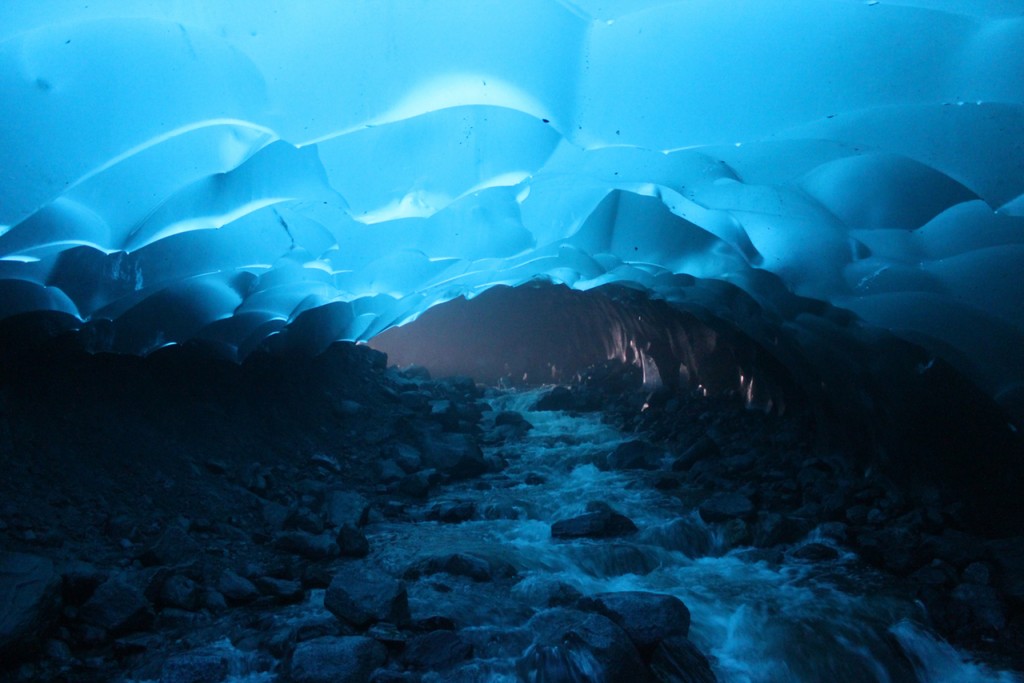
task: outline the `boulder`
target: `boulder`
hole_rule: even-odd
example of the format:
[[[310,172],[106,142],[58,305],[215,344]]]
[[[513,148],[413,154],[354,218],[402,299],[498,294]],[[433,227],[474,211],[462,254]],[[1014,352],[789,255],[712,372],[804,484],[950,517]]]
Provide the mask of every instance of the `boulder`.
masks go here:
[[[348,524],[346,524],[339,529],[336,538],[336,542],[341,556],[346,557],[359,558],[366,557],[369,553],[369,541],[362,531]]]
[[[219,683],[227,678],[229,673],[229,662],[225,653],[211,650],[198,650],[173,655],[168,658],[161,671],[160,683]]]
[[[615,511],[604,502],[592,502],[587,505],[587,512],[582,515],[554,522],[551,527],[551,535],[555,538],[571,539],[578,538],[608,538],[629,535],[637,531],[636,525],[627,517]]]
[[[599,614],[563,608],[557,608],[539,613],[528,622],[527,628],[535,634],[533,642],[516,664],[517,673],[522,681],[629,681],[638,683],[651,680],[639,654],[626,633],[610,619]]]
[[[338,546],[331,534],[324,533],[316,535],[301,531],[282,532],[275,536],[273,544],[274,548],[311,560],[321,560],[339,556],[340,551]]]
[[[246,578],[240,576],[233,571],[227,570],[221,576],[217,585],[217,590],[228,602],[237,604],[250,602],[259,597],[260,593],[254,584]]]
[[[715,495],[704,501],[699,507],[699,514],[706,523],[725,522],[734,519],[744,519],[752,515],[754,511],[754,505],[748,497],[738,493],[725,493]]]
[[[368,500],[357,492],[345,490],[332,490],[327,493],[324,500],[323,511],[324,517],[329,525],[339,528],[348,525],[355,527],[360,527],[366,524],[370,505]]]
[[[340,637],[324,636],[300,643],[294,650],[290,662],[288,680],[294,683],[364,683],[369,680],[373,671],[385,663],[388,654],[385,646],[370,638],[355,636]]]
[[[656,680],[660,683],[716,683],[717,680],[706,657],[686,637],[672,636],[661,642],[655,649],[651,657],[650,666]]]
[[[80,609],[79,616],[83,622],[102,628],[112,635],[117,635],[133,631],[147,629],[151,624],[154,616],[149,603],[141,590],[121,577],[115,576],[107,580],[99,586],[90,598]]]
[[[183,564],[193,561],[201,551],[199,544],[189,536],[185,530],[178,526],[170,526],[164,532],[159,539],[142,553],[139,558],[142,563],[147,566],[171,566]]]
[[[633,440],[619,444],[613,452],[607,456],[607,465],[609,469],[618,470],[630,469],[637,470],[657,470],[661,465],[661,461],[664,456],[664,451],[648,442],[640,440]]]
[[[478,444],[470,435],[460,433],[442,432],[429,432],[424,435],[422,446],[422,457],[424,466],[441,472],[456,480],[479,476],[488,470],[488,465]]]
[[[448,669],[473,656],[473,646],[457,632],[449,630],[436,630],[425,634],[415,636],[407,641],[401,659],[409,668],[437,671]]]
[[[442,573],[466,577],[478,582],[486,582],[498,578],[511,578],[517,575],[516,569],[505,561],[491,560],[469,553],[450,553],[425,558],[412,565],[405,573],[405,579],[415,579],[421,576]]]
[[[0,554],[0,661],[9,662],[18,655],[26,654],[41,642],[44,636],[59,615],[61,603],[61,577],[55,570],[51,561],[45,558],[22,553],[4,552]]]
[[[685,604],[675,596],[641,591],[627,591],[623,592],[602,593],[581,599],[577,608],[590,612],[595,612],[607,617],[624,630],[641,653],[649,654],[658,643],[671,636],[687,636],[690,624],[690,613]]]
[[[379,571],[358,565],[348,565],[335,575],[327,589],[324,599],[325,607],[340,620],[361,627],[380,621],[401,624],[408,622],[410,617],[407,592],[405,584]]]

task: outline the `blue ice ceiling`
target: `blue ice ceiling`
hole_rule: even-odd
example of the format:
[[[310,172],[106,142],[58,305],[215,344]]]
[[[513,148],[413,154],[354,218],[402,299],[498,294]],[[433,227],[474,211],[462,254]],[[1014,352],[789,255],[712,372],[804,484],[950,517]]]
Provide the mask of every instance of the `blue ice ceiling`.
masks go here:
[[[817,302],[854,312],[863,327],[889,330],[953,362],[997,398],[1017,396],[1024,382],[1024,3],[1016,0],[747,0],[275,2],[91,0],[0,5],[0,316],[55,310],[101,330],[106,348],[137,353],[200,337],[240,356],[287,325],[319,345],[336,338],[365,339],[448,298],[540,277],[582,290],[617,281],[725,318],[765,340],[787,334],[796,345],[823,343]],[[736,311],[739,300],[755,302],[761,322],[750,322]]]

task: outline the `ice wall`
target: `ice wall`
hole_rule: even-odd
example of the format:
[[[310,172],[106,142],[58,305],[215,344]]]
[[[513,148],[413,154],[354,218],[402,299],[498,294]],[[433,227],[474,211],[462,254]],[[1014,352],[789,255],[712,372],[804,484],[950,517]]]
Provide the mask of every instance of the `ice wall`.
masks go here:
[[[585,290],[611,281],[636,285],[689,310],[730,320],[788,360],[827,371],[841,343],[875,329],[892,331],[951,362],[1007,407],[1024,405],[1024,2],[1013,0],[628,0],[487,0],[306,2],[93,0],[88,3],[56,1],[0,5],[0,317],[53,310],[91,333],[97,347],[142,354],[171,343],[200,338],[241,356],[272,334],[313,349],[336,339],[364,339],[455,296],[541,278]]]

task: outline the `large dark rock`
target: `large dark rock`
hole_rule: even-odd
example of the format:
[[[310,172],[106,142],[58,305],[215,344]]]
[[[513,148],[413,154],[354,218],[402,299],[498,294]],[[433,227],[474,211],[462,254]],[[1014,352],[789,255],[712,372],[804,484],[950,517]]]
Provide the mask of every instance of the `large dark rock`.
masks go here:
[[[154,616],[149,603],[141,590],[123,578],[116,576],[110,578],[98,587],[91,597],[80,609],[79,617],[84,622],[104,629],[112,635],[117,635],[133,631],[147,629],[151,624]]]
[[[540,612],[528,622],[527,628],[535,633],[533,643],[515,665],[521,680],[566,683],[589,681],[625,681],[641,683],[651,680],[648,671],[627,634],[611,620],[599,614],[561,608]]]
[[[587,505],[587,512],[583,515],[554,522],[551,527],[551,535],[555,538],[571,539],[576,538],[608,538],[628,535],[637,532],[637,526],[627,517],[615,511],[604,502],[592,502]]]
[[[496,578],[511,578],[517,575],[516,569],[507,562],[493,559],[489,559],[469,553],[450,553],[424,558],[411,566],[405,573],[405,578],[414,579],[421,576],[442,573],[466,577],[478,582],[490,581]]]
[[[423,463],[425,467],[434,469],[447,475],[453,479],[465,479],[481,475],[488,470],[488,465],[479,446],[473,438],[467,434],[444,432],[428,432],[424,436],[421,446]]]
[[[369,680],[373,671],[385,663],[387,656],[387,650],[382,644],[370,638],[356,636],[342,637],[325,636],[300,643],[293,652],[290,663],[288,680],[294,683],[364,683]]]
[[[704,521],[709,523],[724,522],[735,519],[744,519],[750,517],[754,511],[754,505],[748,497],[737,493],[724,493],[713,496],[702,503],[699,507],[699,514]]]
[[[336,536],[336,542],[341,556],[359,558],[366,557],[369,553],[370,548],[368,539],[361,530],[345,523],[339,530]]]
[[[608,468],[614,470],[634,469],[645,470],[657,470],[661,465],[661,461],[665,454],[664,450],[648,442],[640,440],[633,440],[619,444],[612,453],[608,455],[607,462]]]
[[[327,523],[334,527],[340,528],[347,525],[358,528],[366,524],[370,505],[368,500],[357,492],[345,490],[332,490],[327,493],[324,500],[323,513]]]
[[[48,559],[27,554],[0,552],[0,661],[11,662],[20,655],[28,654],[38,645],[42,643],[42,638],[52,625],[59,614],[61,601],[61,578]]]
[[[577,410],[581,407],[580,402],[569,388],[562,386],[557,386],[538,400],[530,410],[535,411],[572,411]]]
[[[201,550],[199,544],[189,536],[185,530],[178,526],[169,526],[157,541],[141,554],[140,561],[145,565],[151,566],[155,565],[170,566],[188,563],[194,561]]]
[[[695,463],[700,460],[720,455],[720,449],[716,442],[710,437],[705,435],[701,437],[684,451],[672,464],[673,471],[686,471]]]
[[[316,535],[301,531],[282,532],[275,537],[273,545],[276,549],[296,555],[311,560],[323,560],[338,556],[340,551],[335,539],[331,534],[325,533]]]
[[[348,565],[336,574],[327,589],[324,600],[325,607],[341,620],[357,626],[366,626],[379,621],[401,624],[408,622],[410,617],[407,592],[405,584],[379,571],[358,565]]]
[[[442,671],[470,658],[473,653],[472,644],[465,639],[457,632],[449,630],[437,630],[410,638],[402,654],[402,661],[411,668],[438,671]]]
[[[258,598],[260,594],[257,588],[252,582],[245,578],[240,576],[233,571],[227,570],[221,576],[218,582],[217,587],[218,592],[223,595],[226,600],[232,603],[245,603],[250,602]]]
[[[658,683],[716,683],[717,680],[706,657],[686,637],[674,636],[663,640],[655,649],[651,658],[650,667]]]
[[[1024,605],[1024,536],[990,541],[987,548],[990,557],[994,566],[994,583],[1004,595],[1017,604]]]
[[[690,613],[685,604],[675,596],[641,591],[619,592],[597,594],[580,600],[578,607],[583,610],[599,613],[609,618],[624,630],[641,653],[648,654],[660,641],[672,636],[687,636],[690,624]]]

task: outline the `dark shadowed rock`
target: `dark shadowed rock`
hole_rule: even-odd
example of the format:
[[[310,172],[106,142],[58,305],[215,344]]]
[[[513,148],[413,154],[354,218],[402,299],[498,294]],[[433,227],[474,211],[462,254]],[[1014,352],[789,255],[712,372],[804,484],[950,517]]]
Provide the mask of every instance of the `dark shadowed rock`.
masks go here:
[[[587,505],[587,512],[583,515],[554,522],[551,527],[551,537],[564,539],[581,538],[608,538],[632,534],[637,531],[636,525],[627,517],[615,511],[604,502],[592,502]]]
[[[443,502],[433,506],[427,516],[428,519],[452,524],[459,523],[472,519],[476,510],[476,505],[473,501]]]
[[[473,646],[457,632],[449,630],[438,630],[415,636],[407,641],[406,647],[402,654],[401,660],[410,668],[438,671],[442,671],[470,658],[473,653]]]
[[[262,595],[270,597],[280,604],[291,604],[301,602],[304,597],[304,593],[301,582],[293,580],[287,580],[268,577],[260,577],[255,580],[255,585]]]
[[[479,446],[473,438],[467,434],[447,432],[430,432],[423,436],[422,455],[424,466],[435,469],[446,474],[453,479],[463,479],[481,475],[488,470],[488,465]]]
[[[442,573],[466,577],[478,582],[490,581],[496,578],[510,578],[517,575],[516,568],[504,561],[484,558],[470,553],[452,553],[425,558],[412,565],[405,573],[405,578],[414,579],[421,576]]]
[[[579,402],[571,390],[563,386],[557,386],[538,400],[531,409],[533,411],[572,411],[579,409]]]
[[[656,680],[660,683],[716,683],[717,680],[706,657],[686,637],[674,636],[663,640],[655,649],[651,657],[650,666]]]
[[[302,531],[282,532],[275,536],[273,545],[276,549],[312,560],[320,560],[339,556],[339,548],[331,534],[321,534],[315,535]]]
[[[737,493],[726,493],[713,496],[702,503],[699,507],[699,512],[702,519],[707,523],[724,522],[734,519],[741,519],[749,517],[754,511],[754,505],[748,497]]]
[[[339,529],[336,538],[336,542],[341,556],[346,557],[361,558],[369,555],[369,543],[367,538],[362,531],[348,524],[346,524]]]
[[[664,456],[664,450],[653,445],[648,442],[639,440],[633,440],[619,444],[613,452],[607,457],[607,465],[609,469],[616,470],[630,469],[649,470],[657,470],[661,465],[661,461]]]
[[[649,653],[660,641],[672,636],[687,636],[690,624],[690,613],[685,604],[675,596],[641,591],[628,591],[622,592],[597,594],[580,600],[578,606],[582,610],[599,613],[609,618],[625,631],[641,653]]]
[[[625,632],[608,618],[598,614],[562,608],[556,608],[538,614],[528,622],[527,628],[535,633],[533,643],[515,665],[521,680],[532,681],[570,682],[581,681],[627,681],[641,683],[651,679],[636,649]]]
[[[993,581],[1003,594],[1018,604],[1024,605],[1024,536],[990,541],[987,550],[994,566]]]
[[[221,576],[217,585],[217,590],[228,602],[237,604],[250,602],[259,597],[259,592],[255,585],[247,579],[238,575],[234,571],[227,570]]]
[[[358,565],[348,565],[336,574],[327,589],[324,600],[325,607],[339,619],[357,626],[364,626],[380,621],[401,624],[407,623],[410,618],[407,593],[405,584],[379,571]]]
[[[161,583],[156,595],[156,604],[161,607],[171,607],[191,611],[196,609],[199,605],[199,589],[195,582],[187,576],[180,574],[173,574]]]
[[[139,559],[144,565],[151,566],[158,565],[165,566],[178,565],[193,561],[201,551],[199,544],[189,536],[185,530],[178,526],[169,526],[155,543],[142,553]]]
[[[369,506],[369,501],[358,492],[343,490],[334,490],[328,492],[325,497],[323,510],[324,516],[328,524],[334,527],[340,528],[347,525],[357,528],[366,525]]]
[[[806,561],[830,561],[836,559],[839,555],[838,551],[830,546],[820,543],[808,543],[793,550],[789,555],[793,558]]]
[[[48,559],[27,554],[0,552],[0,661],[8,662],[35,649],[58,615],[61,601],[61,578]]]
[[[673,461],[672,468],[675,471],[683,471],[687,470],[695,463],[700,460],[720,455],[720,449],[716,442],[707,435],[701,437],[688,448],[677,458]]]
[[[140,589],[120,577],[112,577],[99,586],[89,600],[81,607],[79,615],[83,622],[102,628],[114,635],[145,629],[152,623],[153,615],[150,605]]]
[[[369,680],[372,672],[383,664],[387,658],[386,648],[378,642],[370,638],[356,636],[344,637],[325,636],[300,643],[292,653],[289,670],[289,680],[295,683],[363,683]]]

